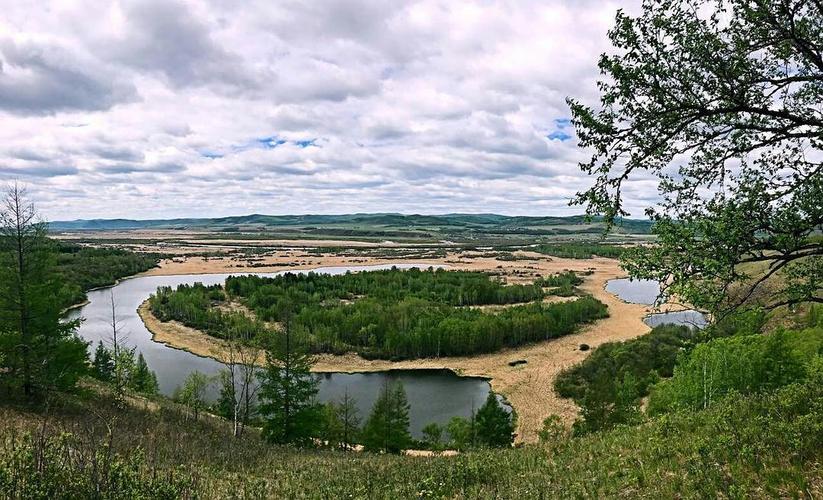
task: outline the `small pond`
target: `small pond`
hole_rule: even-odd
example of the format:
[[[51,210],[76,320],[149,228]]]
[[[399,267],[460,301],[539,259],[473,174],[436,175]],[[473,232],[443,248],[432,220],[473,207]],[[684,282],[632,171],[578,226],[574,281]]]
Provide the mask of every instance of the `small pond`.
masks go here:
[[[626,278],[609,280],[606,285],[606,291],[616,295],[626,302],[649,305],[653,305],[660,292],[659,282],[652,280],[634,280]],[[704,328],[708,323],[706,316],[701,312],[694,310],[685,310],[681,311],[649,314],[643,321],[652,328],[664,324],[684,325],[696,328]]]

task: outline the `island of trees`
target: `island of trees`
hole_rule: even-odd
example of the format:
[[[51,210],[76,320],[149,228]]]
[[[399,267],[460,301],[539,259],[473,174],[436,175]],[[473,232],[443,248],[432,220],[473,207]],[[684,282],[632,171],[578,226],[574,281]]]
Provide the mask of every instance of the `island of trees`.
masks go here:
[[[339,354],[354,351],[366,358],[401,359],[467,355],[485,353],[569,334],[581,325],[607,316],[606,306],[588,295],[575,300],[546,304],[541,299],[549,292],[570,295],[581,279],[571,272],[546,278],[547,292],[539,285],[506,285],[483,273],[440,270],[394,269],[334,275],[288,273],[274,277],[243,276],[229,277],[224,286],[180,285],[177,289],[161,288],[150,299],[151,312],[162,321],[175,320],[219,338],[236,337],[239,331],[247,338],[255,338],[272,323],[281,323],[288,317],[296,337],[307,344],[310,352]],[[254,318],[225,306],[229,302],[239,302],[253,313]],[[471,306],[506,304],[511,305],[494,311]]]

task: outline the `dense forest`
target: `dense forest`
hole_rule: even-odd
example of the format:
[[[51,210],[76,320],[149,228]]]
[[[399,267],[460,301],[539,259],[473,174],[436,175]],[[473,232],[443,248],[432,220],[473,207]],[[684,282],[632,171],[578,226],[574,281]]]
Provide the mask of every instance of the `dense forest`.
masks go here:
[[[589,259],[595,256],[599,257],[616,258],[620,258],[624,251],[624,247],[613,245],[591,242],[566,242],[564,243],[550,243],[537,245],[533,250],[537,252],[552,256],[563,258],[580,259]]]
[[[176,320],[217,337],[225,337],[240,330],[252,337],[266,328],[264,322],[281,322],[288,318],[292,323],[296,337],[307,343],[312,352],[343,353],[353,351],[367,358],[401,359],[464,355],[488,352],[573,333],[579,325],[607,316],[606,306],[588,295],[569,302],[546,304],[536,301],[545,295],[540,286],[530,285],[504,285],[482,273],[436,270],[391,270],[341,274],[340,276],[290,273],[270,278],[251,276],[229,277],[224,286],[182,285],[175,290],[161,288],[150,298],[151,311],[162,321]],[[254,313],[256,319],[218,307],[228,299],[239,300]],[[465,306],[490,304],[516,304],[499,310],[489,311]],[[557,283],[570,283],[567,275]]]
[[[156,266],[159,256],[154,254],[138,253],[112,248],[100,248],[75,245],[59,241],[56,245],[56,270],[60,274],[63,287],[61,306],[68,307],[83,302],[86,298],[86,291],[95,288],[114,284],[118,279],[143,272]]]

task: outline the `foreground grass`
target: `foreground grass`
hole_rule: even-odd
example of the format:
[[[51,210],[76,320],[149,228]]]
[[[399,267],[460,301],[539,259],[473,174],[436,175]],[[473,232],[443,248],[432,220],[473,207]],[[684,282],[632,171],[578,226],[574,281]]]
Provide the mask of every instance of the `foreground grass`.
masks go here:
[[[0,497],[18,498],[130,497],[135,498],[483,498],[616,497],[819,497],[823,493],[823,386],[817,381],[747,398],[733,397],[707,411],[673,414],[637,427],[624,427],[569,440],[562,438],[550,444],[499,451],[475,451],[455,457],[405,457],[274,447],[261,442],[253,430],[241,439],[230,438],[228,424],[211,416],[194,421],[172,403],[139,401],[119,406],[102,386],[93,386],[80,396],[66,396],[51,405],[50,416],[43,417],[43,410],[11,406],[0,407]]]

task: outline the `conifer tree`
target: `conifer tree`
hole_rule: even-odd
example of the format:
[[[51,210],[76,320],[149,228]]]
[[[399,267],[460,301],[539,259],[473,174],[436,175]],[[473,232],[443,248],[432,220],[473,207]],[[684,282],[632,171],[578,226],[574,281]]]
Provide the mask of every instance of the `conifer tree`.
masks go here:
[[[102,340],[98,345],[95,351],[94,359],[92,364],[93,374],[97,379],[108,382],[113,381],[115,365],[113,356],[111,351],[103,345]]]
[[[411,442],[411,437],[409,431],[409,406],[404,388],[401,382],[385,383],[368,419],[363,429],[363,443],[366,450],[398,453],[407,448]]]
[[[310,372],[313,361],[303,345],[295,341],[288,319],[285,320],[283,332],[272,334],[270,338],[266,366],[260,376],[260,401],[259,412],[264,418],[263,435],[269,442],[308,445],[317,434],[321,415],[321,407],[315,400],[318,389],[319,382]]]
[[[63,286],[57,278],[55,261],[56,249],[47,236],[47,226],[40,219],[33,205],[26,199],[25,190],[14,184],[8,188],[5,198],[0,201],[0,360],[0,371],[5,374],[3,378],[13,389],[21,389],[25,398],[32,399],[51,389],[65,390],[74,387],[79,377],[87,371],[87,343],[76,335],[77,321],[61,321]]]
[[[507,411],[501,406],[496,396],[493,392],[489,392],[487,399],[483,406],[479,409],[475,417],[475,423],[477,438],[480,444],[491,447],[501,447],[510,446],[514,439],[514,428],[515,430],[514,414]]]
[[[136,391],[145,394],[153,395],[158,393],[159,387],[155,373],[149,368],[142,353],[140,353],[135,364],[132,372],[129,378],[131,388]]]

